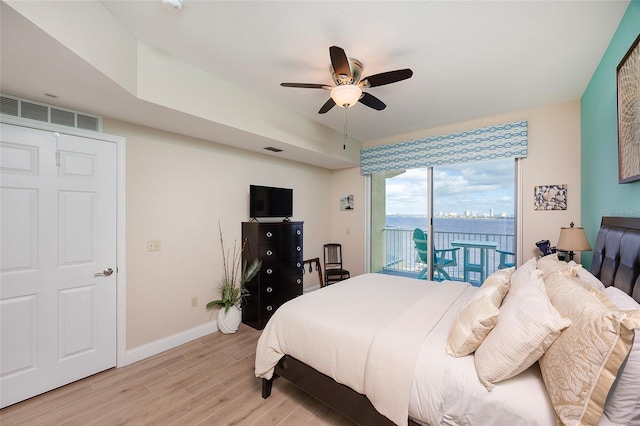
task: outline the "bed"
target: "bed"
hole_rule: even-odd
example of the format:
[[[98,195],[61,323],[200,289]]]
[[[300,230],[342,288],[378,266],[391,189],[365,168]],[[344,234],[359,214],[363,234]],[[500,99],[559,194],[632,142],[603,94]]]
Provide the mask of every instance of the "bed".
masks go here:
[[[614,391],[624,400],[629,394],[621,373],[630,374],[633,332],[640,323],[640,311],[618,310],[612,315],[616,321],[615,350],[608,354],[602,374],[597,378],[592,397],[585,402],[584,412],[576,414],[576,408],[563,406],[563,394],[553,387],[554,367],[554,357],[571,338],[580,321],[563,310],[561,298],[575,298],[565,290],[575,288],[582,296],[599,301],[613,312],[613,300],[600,295],[605,287],[615,287],[634,304],[640,299],[640,218],[604,217],[596,240],[590,272],[578,266],[546,258],[544,262],[533,260],[514,271],[500,271],[492,282],[507,275],[510,289],[493,323],[472,355],[455,357],[450,354],[453,325],[459,323],[463,312],[479,300],[494,299],[497,292],[458,282],[435,283],[378,274],[365,274],[305,295],[287,303],[276,312],[261,334],[256,352],[256,375],[263,379],[262,397],[270,396],[272,380],[283,377],[352,420],[362,425],[407,424],[519,424],[548,425],[577,414],[583,422],[604,425],[614,424],[597,404],[608,405]],[[522,285],[528,279],[545,286],[545,304],[559,300],[555,318],[553,339],[544,336],[543,345],[526,354],[527,362],[536,357],[532,364],[520,364],[511,376],[499,373],[497,378],[486,375],[482,359],[493,361],[490,345],[505,328],[510,307],[527,292],[534,291],[534,285]],[[629,418],[640,419],[640,396],[635,396],[624,406],[635,405]],[[526,318],[525,328],[538,319]]]

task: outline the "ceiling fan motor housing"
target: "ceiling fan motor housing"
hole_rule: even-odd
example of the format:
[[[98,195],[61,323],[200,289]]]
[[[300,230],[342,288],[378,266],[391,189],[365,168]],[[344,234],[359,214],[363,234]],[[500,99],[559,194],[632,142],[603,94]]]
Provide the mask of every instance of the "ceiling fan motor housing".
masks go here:
[[[332,65],[330,68],[332,78],[336,85],[352,84],[356,84],[359,82],[362,75],[363,67],[362,63],[358,59],[348,58],[349,65],[351,72],[351,79],[348,78],[348,76],[341,76],[336,74]]]

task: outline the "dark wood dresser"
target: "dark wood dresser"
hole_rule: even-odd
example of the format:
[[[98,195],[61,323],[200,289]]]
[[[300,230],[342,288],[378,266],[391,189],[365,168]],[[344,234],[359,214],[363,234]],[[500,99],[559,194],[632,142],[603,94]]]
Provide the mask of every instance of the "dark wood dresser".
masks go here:
[[[301,295],[303,291],[303,222],[274,222],[268,223],[242,222],[242,239],[246,244],[243,254],[243,259],[249,262],[257,258],[262,260],[262,266],[259,273],[245,285],[251,295],[245,299],[242,313],[242,319],[244,323],[257,329],[262,329],[276,310],[287,301]]]

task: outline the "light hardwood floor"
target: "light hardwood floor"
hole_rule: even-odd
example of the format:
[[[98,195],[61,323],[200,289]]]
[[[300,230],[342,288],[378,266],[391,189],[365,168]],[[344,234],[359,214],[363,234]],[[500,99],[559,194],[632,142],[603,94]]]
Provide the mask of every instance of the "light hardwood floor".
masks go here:
[[[0,425],[264,425],[355,425],[347,419],[299,390],[283,379],[275,380],[271,397],[265,400],[261,398],[261,382],[254,375],[255,348],[260,332],[242,324],[237,333],[229,335],[214,333],[126,367],[106,371],[6,408],[0,411]]]

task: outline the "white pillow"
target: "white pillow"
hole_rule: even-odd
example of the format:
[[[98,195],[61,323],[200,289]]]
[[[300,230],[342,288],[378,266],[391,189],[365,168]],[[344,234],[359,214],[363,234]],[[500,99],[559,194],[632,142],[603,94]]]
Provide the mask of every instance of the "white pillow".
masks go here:
[[[591,288],[598,289],[596,290],[602,291],[606,288],[603,283],[581,265],[578,264],[577,273],[577,277]]]
[[[602,291],[617,308],[621,310],[640,310],[640,304],[634,299],[629,295],[620,289],[616,287],[611,286],[603,289]]]
[[[488,390],[492,390],[496,383],[517,375],[537,361],[560,334],[562,330],[570,325],[571,321],[562,318],[558,312],[551,304],[545,293],[543,280],[539,276],[534,278],[529,282],[524,284],[515,292],[509,292],[501,307],[496,325],[487,336],[475,352],[474,361],[479,379]]]
[[[611,421],[617,424],[623,424],[627,425],[640,424],[640,340],[636,341],[639,330],[634,328],[635,335],[633,344],[626,361],[622,368],[618,372],[617,378],[609,392],[604,408],[604,412]],[[620,289],[611,286],[604,289],[603,292],[618,309],[627,311],[632,310],[640,313],[640,304]]]
[[[538,260],[536,265],[537,269],[542,270],[545,279],[554,274],[561,274],[572,277],[576,276],[577,271],[581,265],[579,265],[574,262],[571,264],[564,261],[559,260],[556,253],[543,257]]]
[[[494,305],[491,295],[497,292],[492,288],[483,295],[473,299],[466,304],[458,313],[451,329],[448,340],[447,347],[447,353],[455,357],[465,356],[475,351],[496,323],[499,312],[498,308]]]
[[[536,257],[530,259],[519,267],[512,273],[510,281],[510,291],[513,292],[517,291],[520,288],[528,283],[535,281],[537,278],[542,276],[542,271],[536,269]]]

